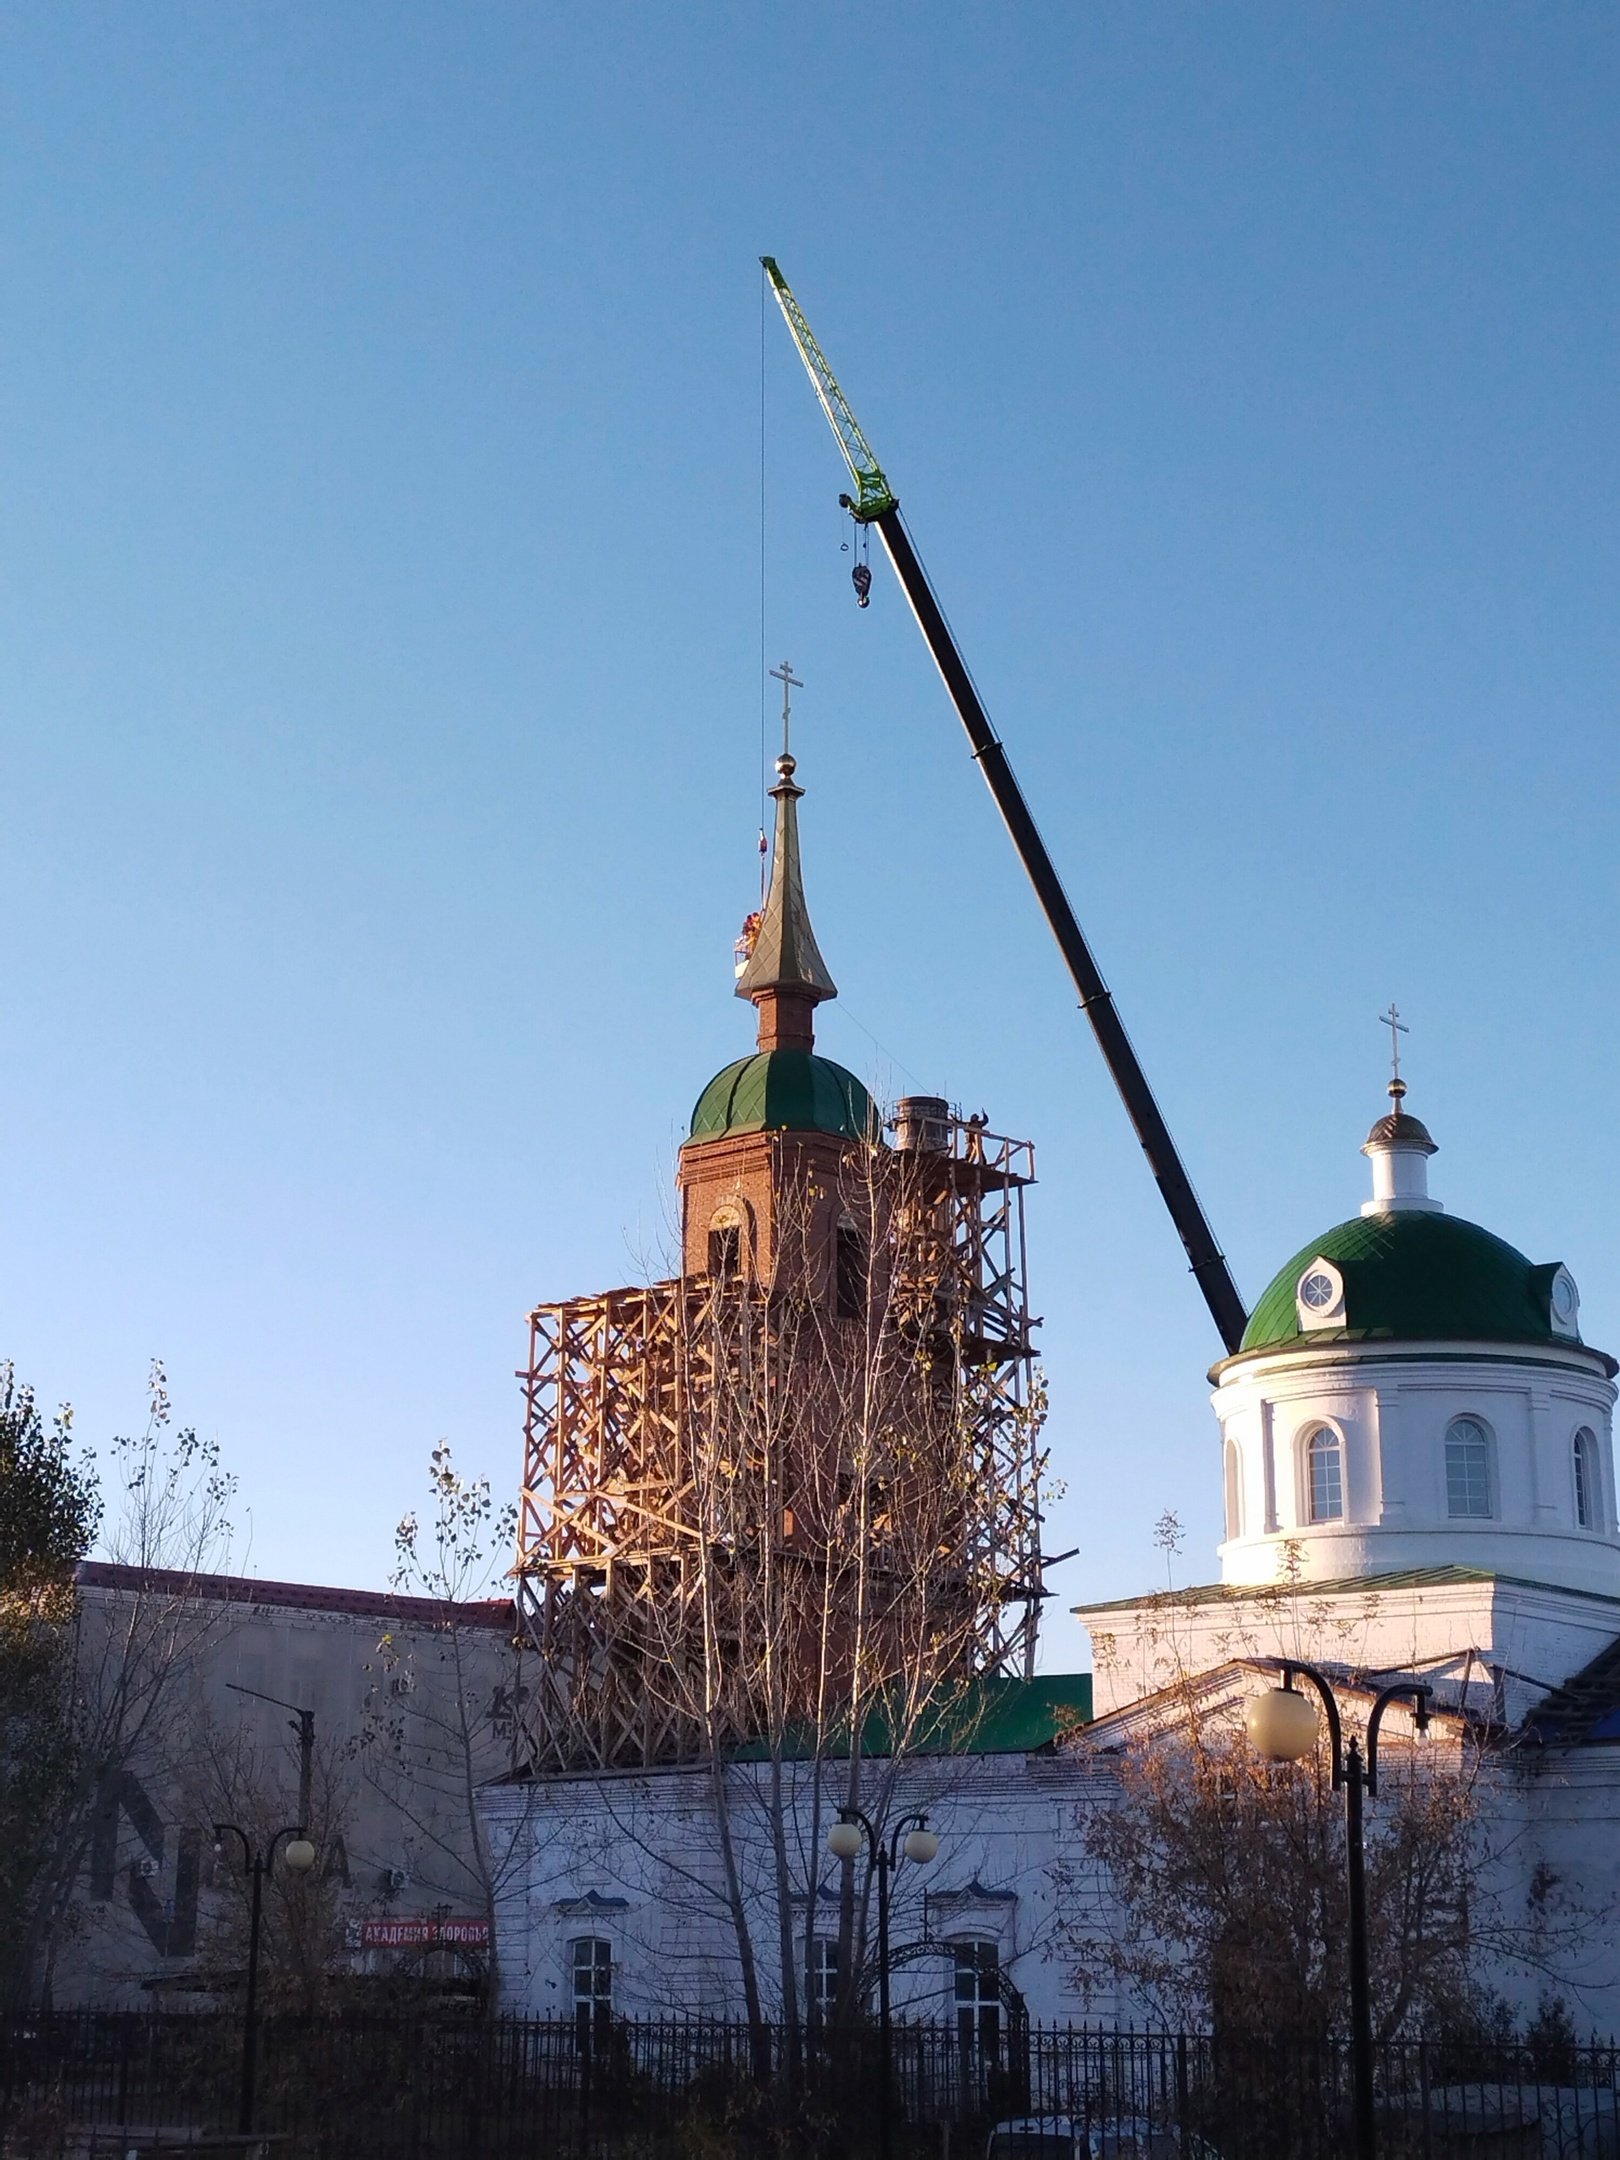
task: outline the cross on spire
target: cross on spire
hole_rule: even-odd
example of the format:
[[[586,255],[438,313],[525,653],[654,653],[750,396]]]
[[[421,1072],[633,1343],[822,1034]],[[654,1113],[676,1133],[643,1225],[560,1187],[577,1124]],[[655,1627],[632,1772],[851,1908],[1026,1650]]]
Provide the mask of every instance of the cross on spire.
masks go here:
[[[790,756],[790,711],[791,689],[805,686],[792,672],[791,663],[784,661],[780,667],[769,671],[772,678],[781,681],[783,686],[782,720],[783,726],[783,743],[782,756]]]
[[[1406,1092],[1405,1083],[1401,1080],[1399,1058],[1399,1035],[1410,1032],[1409,1027],[1400,1019],[1397,1006],[1393,1000],[1387,1012],[1379,1016],[1381,1023],[1390,1029],[1391,1037],[1392,1078],[1388,1092],[1399,1102]]]

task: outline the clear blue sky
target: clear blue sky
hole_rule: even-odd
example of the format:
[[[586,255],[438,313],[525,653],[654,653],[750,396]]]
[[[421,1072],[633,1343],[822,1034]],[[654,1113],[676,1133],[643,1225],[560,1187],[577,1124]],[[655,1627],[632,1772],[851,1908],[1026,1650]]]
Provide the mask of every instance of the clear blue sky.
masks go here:
[[[1436,1130],[1440,1197],[1578,1276],[1588,1335],[1620,1349],[1614,860],[1620,15],[1606,5],[845,6],[69,5],[12,10],[0,38],[5,556],[0,628],[1,956],[10,1048],[0,1072],[0,1347],[95,1440],[139,1422],[148,1356],[241,1473],[258,1572],[376,1583],[438,1437],[507,1491],[516,1482],[525,1309],[659,1266],[674,1147],[701,1084],[750,1041],[729,952],[755,876],[760,698],[761,250],[780,256],[887,466],[1246,1293],[1365,1194],[1359,1142],[1382,1104],[1386,1002],[1410,1015],[1411,1106]],[[834,450],[776,319],[766,324],[767,657],[799,668],[808,891],[843,998],[824,1013],[823,1044],[886,1092],[936,1087],[1038,1145],[1031,1260],[1051,1380],[1065,1602],[1155,1580],[1154,1517],[1180,1510],[1183,1580],[1211,1577],[1221,1479],[1204,1375],[1217,1344],[1019,872],[887,568],[864,616],[849,598]]]

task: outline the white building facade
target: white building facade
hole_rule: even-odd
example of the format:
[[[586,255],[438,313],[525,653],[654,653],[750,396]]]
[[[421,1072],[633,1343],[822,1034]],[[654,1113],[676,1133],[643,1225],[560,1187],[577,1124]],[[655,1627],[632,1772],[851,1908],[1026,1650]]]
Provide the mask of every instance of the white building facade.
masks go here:
[[[1577,1912],[1584,1924],[1540,1944],[1540,1965],[1505,1962],[1482,1976],[1522,2015],[1560,1994],[1581,2029],[1620,2033],[1620,1556],[1612,1449],[1616,1361],[1581,1338],[1578,1286],[1562,1262],[1535,1263],[1487,1230],[1446,1213],[1426,1188],[1433,1141],[1397,1098],[1366,1141],[1374,1190],[1360,1212],[1299,1249],[1258,1301],[1241,1349],[1211,1373],[1227,1514],[1216,1584],[1079,1609],[1094,1639],[1093,1717],[1082,1731],[1056,1720],[1040,1743],[899,1764],[884,1795],[883,1819],[924,1808],[940,1849],[929,1866],[901,1865],[896,1878],[897,2003],[910,2014],[967,2017],[996,1999],[1043,2020],[1140,2018],[1143,2007],[1096,1983],[1076,1947],[1108,1926],[1111,1890],[1088,1857],[1086,1830],[1098,1808],[1118,1804],[1121,1752],[1184,1718],[1188,1700],[1236,1710],[1281,1658],[1308,1658],[1333,1670],[1352,1711],[1395,1673],[1427,1680],[1451,1745],[1477,1747],[1486,1837],[1503,1858],[1493,1885],[1510,1929],[1533,1910]],[[492,1788],[483,1797],[492,1843],[510,1845],[521,1898],[502,1933],[502,2000],[535,2013],[741,2011],[738,1946],[720,1862],[715,1782],[693,1771],[555,1779],[544,1789]],[[800,1888],[787,1928],[801,1946],[788,1977],[808,2003],[825,1979],[846,1879],[825,1852],[826,1779],[793,1793],[782,1817]],[[758,1765],[725,1772],[751,1937],[769,1946],[780,1931]]]

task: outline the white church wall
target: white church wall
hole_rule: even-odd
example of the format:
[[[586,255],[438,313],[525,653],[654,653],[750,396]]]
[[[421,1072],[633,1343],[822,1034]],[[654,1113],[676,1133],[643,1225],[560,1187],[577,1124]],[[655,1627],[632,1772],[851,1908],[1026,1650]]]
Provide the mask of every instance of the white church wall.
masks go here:
[[[1447,1695],[1465,1689],[1471,1710],[1514,1726],[1543,1696],[1578,1672],[1620,1634],[1620,1598],[1500,1578],[1438,1578],[1382,1586],[1376,1578],[1322,1592],[1310,1586],[1223,1587],[1075,1610],[1092,1634],[1094,1711],[1099,1718],[1232,1658],[1301,1658],[1373,1671],[1410,1671],[1428,1678]]]
[[[1483,1837],[1494,1857],[1485,1877],[1492,1908],[1478,1916],[1487,1939],[1500,1929],[1514,1941],[1517,1955],[1482,1955],[1479,1976],[1524,2022],[1551,1996],[1564,2001],[1580,2033],[1608,2040],[1620,2033],[1620,1748],[1602,1744],[1570,1749],[1517,1748],[1487,1764],[1478,1785]]]
[[[1466,1565],[1620,1595],[1620,1536],[1616,1532],[1611,1427],[1615,1389],[1588,1353],[1556,1348],[1512,1354],[1461,1344],[1385,1350],[1366,1344],[1338,1344],[1228,1362],[1212,1398],[1225,1441],[1237,1450],[1237,1506],[1220,1550],[1223,1580],[1240,1585],[1275,1582],[1285,1544],[1305,1579],[1322,1581],[1443,1564]],[[1446,1433],[1462,1416],[1477,1419],[1487,1434],[1490,1453],[1490,1510],[1484,1518],[1455,1517],[1448,1509]],[[1321,1427],[1339,1438],[1343,1515],[1313,1522],[1306,1454],[1310,1434]],[[1573,1457],[1575,1435],[1583,1428],[1593,1434],[1595,1488],[1586,1527],[1577,1521]]]
[[[725,1897],[715,1802],[704,1773],[674,1771],[553,1779],[534,1789],[493,1787],[483,1795],[485,1821],[498,1851],[514,1836],[521,1842],[522,1921],[501,1931],[501,1993],[506,2008],[540,2017],[574,2014],[572,1944],[587,1934],[611,1945],[615,2009],[623,2015],[744,2014],[737,1944]],[[1065,1931],[1090,1874],[1081,1849],[1080,1769],[1064,1757],[996,1756],[919,1760],[899,1769],[884,1819],[922,1808],[940,1839],[940,1855],[926,1867],[904,1860],[893,1876],[892,1943],[898,1953],[924,1938],[942,1945],[942,1956],[899,1966],[893,1986],[897,2011],[912,2016],[950,2015],[953,1985],[952,1946],[991,1942],[1034,2017],[1045,2020],[1114,2014],[1113,1997],[1085,1998],[1073,1985]],[[764,1766],[738,1765],[727,1772],[728,1807],[766,2013],[780,2015],[780,1955]],[[824,1940],[837,1941],[841,1866],[823,1848],[833,1809],[822,1796],[820,1847],[812,1839],[813,1777],[790,1768],[786,1836],[793,1859],[795,1940],[802,1944],[804,1899],[813,1884]],[[864,1861],[855,1862],[856,1887],[864,1881]]]
[[[1174,1705],[1138,1703],[1080,1744],[1051,1755],[910,1764],[900,1772],[888,1819],[922,1806],[940,1839],[939,1857],[926,1868],[903,1862],[894,1879],[892,1943],[898,1953],[927,1937],[943,1954],[897,1968],[892,1996],[901,2016],[950,2019],[954,2008],[953,1947],[990,1941],[1036,2022],[1148,2023],[1149,2007],[1099,1975],[1086,1987],[1078,1945],[1113,1934],[1120,1917],[1108,1882],[1085,1850],[1088,1825],[1119,1798],[1118,1749],[1174,1722]],[[712,1796],[703,1774],[669,1771],[634,1777],[551,1780],[530,1800],[511,1787],[485,1794],[485,1817],[496,1843],[509,1833],[524,1840],[523,1900],[502,1932],[502,2005],[514,2013],[556,2018],[575,2014],[573,1943],[588,1938],[610,1944],[615,2015],[744,2015],[736,1942],[724,1906]],[[1550,1993],[1565,1999],[1583,2032],[1620,2033],[1620,1747],[1487,1756],[1478,1772],[1482,1843],[1489,1854],[1477,1978],[1526,2020]],[[766,2015],[779,2017],[778,1954],[758,1767],[727,1773]],[[836,1940],[839,1865],[827,1858],[817,1871],[825,1937]],[[808,1855],[808,1814],[793,1810],[787,1828],[794,1853]],[[1243,1674],[1199,1683],[1247,1689]],[[1393,1715],[1387,1733],[1397,1744],[1405,1727]],[[802,1897],[794,1902],[795,1931],[802,1936]]]

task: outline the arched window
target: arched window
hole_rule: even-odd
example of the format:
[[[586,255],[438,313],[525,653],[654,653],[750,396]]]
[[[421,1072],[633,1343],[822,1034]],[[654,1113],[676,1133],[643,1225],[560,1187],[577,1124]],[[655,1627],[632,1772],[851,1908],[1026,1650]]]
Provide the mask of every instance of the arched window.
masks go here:
[[[1239,1537],[1242,1532],[1239,1452],[1235,1442],[1228,1440],[1224,1447],[1226,1536],[1233,1539]]]
[[[1578,1526],[1584,1529],[1595,1527],[1598,1521],[1597,1453],[1595,1436],[1589,1428],[1582,1428],[1575,1434],[1572,1446],[1572,1459],[1576,1518]]]
[[[1342,1451],[1338,1435],[1328,1427],[1318,1427],[1310,1434],[1305,1450],[1308,1518],[1313,1524],[1341,1520],[1344,1513]]]
[[[1492,1515],[1490,1440],[1483,1423],[1472,1417],[1459,1417],[1448,1428],[1446,1438],[1446,1482],[1448,1515],[1453,1518],[1484,1519]]]
[[[611,2027],[613,1996],[613,1959],[611,1942],[601,1938],[584,1936],[569,1942],[576,2043],[582,2051],[593,2051],[607,2041]]]
[[[835,1235],[835,1302],[837,1317],[850,1319],[861,1318],[866,1310],[867,1292],[867,1264],[865,1243],[857,1226],[846,1217],[837,1225]]]
[[[742,1215],[736,1207],[728,1205],[718,1210],[711,1221],[708,1233],[708,1273],[712,1278],[733,1279],[742,1273]]]

